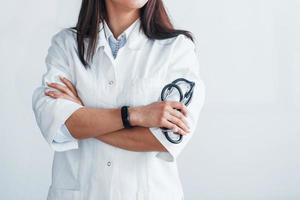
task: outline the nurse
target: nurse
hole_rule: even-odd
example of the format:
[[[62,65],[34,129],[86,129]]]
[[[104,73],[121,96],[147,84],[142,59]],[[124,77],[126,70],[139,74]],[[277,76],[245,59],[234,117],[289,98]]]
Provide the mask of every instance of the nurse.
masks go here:
[[[62,29],[52,37],[50,46],[45,60],[47,69],[42,78],[41,85],[34,90],[32,97],[32,106],[38,126],[45,139],[55,152],[52,169],[52,181],[48,193],[47,200],[182,200],[184,196],[177,168],[176,159],[195,132],[199,116],[204,102],[205,86],[200,78],[199,65],[192,36],[188,31],[174,29],[161,0],[83,0],[76,27]],[[193,98],[188,106],[175,100],[161,101],[160,94],[163,87],[177,78],[184,78],[195,83]],[[182,143],[174,144],[167,140],[160,127],[168,128],[175,133],[183,135]]]

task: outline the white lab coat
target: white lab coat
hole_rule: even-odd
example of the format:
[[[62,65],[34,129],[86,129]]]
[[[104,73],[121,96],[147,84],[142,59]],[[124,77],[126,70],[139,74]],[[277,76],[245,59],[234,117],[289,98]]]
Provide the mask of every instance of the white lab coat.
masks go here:
[[[174,38],[161,40],[149,40],[139,28],[140,21],[132,31],[125,46],[119,50],[117,58],[113,59],[108,43],[105,38],[102,26],[101,26],[98,46],[90,69],[86,70],[78,59],[75,34],[67,29],[63,29],[53,36],[46,59],[47,72],[43,76],[41,85],[33,91],[32,105],[38,126],[45,139],[55,152],[52,169],[52,182],[49,188],[47,200],[183,200],[183,192],[177,169],[176,158],[194,134],[200,112],[204,102],[205,92],[205,87],[200,77],[198,60],[195,51],[195,46],[185,35],[180,35]],[[79,95],[85,106],[103,108],[116,108],[125,105],[133,106],[144,105],[160,100],[160,92],[164,85],[180,77],[184,77],[195,82],[196,84],[192,101],[188,107],[188,121],[192,132],[183,138],[183,142],[179,144],[172,144],[164,137],[159,128],[154,127],[150,128],[151,132],[166,148],[169,152],[133,152],[111,146],[93,138],[61,143],[56,143],[52,140],[68,117],[82,106],[73,102],[62,99],[55,99],[45,96],[44,92],[47,87],[46,82],[60,82],[58,75],[66,76],[76,87]]]

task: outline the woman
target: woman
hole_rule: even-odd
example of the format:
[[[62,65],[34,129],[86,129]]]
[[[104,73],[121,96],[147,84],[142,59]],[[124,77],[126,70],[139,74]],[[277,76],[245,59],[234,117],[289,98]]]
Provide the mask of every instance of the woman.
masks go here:
[[[52,183],[49,189],[48,200],[160,200],[183,200],[183,193],[177,169],[176,159],[195,131],[200,112],[204,101],[205,87],[199,76],[198,62],[195,52],[195,46],[189,32],[181,30],[175,30],[171,24],[161,0],[83,0],[78,21],[76,27],[63,29],[53,36],[46,59],[47,71],[43,76],[42,85],[33,92],[32,105],[38,126],[46,140],[55,151],[52,172]],[[175,100],[160,101],[160,94],[163,86],[180,77],[185,78],[195,83],[193,99],[188,106]],[[181,143],[175,144],[167,140],[160,127],[165,127],[178,134],[184,135]]]

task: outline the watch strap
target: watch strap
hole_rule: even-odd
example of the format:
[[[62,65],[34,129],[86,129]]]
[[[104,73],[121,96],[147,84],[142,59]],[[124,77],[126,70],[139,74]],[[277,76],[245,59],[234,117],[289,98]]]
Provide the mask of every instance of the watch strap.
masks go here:
[[[128,110],[129,106],[122,106],[121,109],[121,116],[124,128],[132,128],[131,124],[130,123],[130,116]]]

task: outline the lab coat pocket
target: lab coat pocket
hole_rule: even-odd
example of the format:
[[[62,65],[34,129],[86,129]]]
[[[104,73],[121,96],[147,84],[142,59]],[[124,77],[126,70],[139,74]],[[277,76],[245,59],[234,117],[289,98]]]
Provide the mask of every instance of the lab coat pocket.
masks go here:
[[[134,106],[145,105],[152,103],[156,101],[160,101],[160,94],[163,87],[164,82],[163,79],[161,79],[157,77],[153,77],[149,78],[137,78],[132,80],[129,91],[130,91],[131,99],[130,99]]]
[[[55,188],[52,186],[50,186],[48,194],[47,200],[80,200],[80,190],[73,190],[67,189]]]

